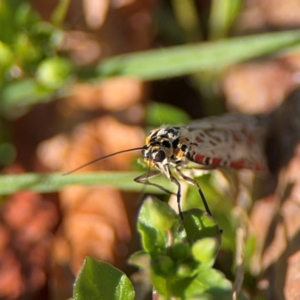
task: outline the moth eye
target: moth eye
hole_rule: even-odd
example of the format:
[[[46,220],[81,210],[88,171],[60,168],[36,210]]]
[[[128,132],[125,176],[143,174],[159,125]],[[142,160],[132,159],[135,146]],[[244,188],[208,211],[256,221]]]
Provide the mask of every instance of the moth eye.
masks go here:
[[[157,152],[153,160],[156,162],[161,162],[165,159],[166,155],[164,151],[161,150]]]

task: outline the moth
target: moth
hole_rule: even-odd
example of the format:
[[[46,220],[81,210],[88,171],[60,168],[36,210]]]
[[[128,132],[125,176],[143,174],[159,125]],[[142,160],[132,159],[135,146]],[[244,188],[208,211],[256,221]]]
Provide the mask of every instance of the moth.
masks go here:
[[[267,166],[264,151],[264,141],[266,128],[265,119],[261,116],[251,116],[236,114],[228,114],[218,117],[210,117],[194,121],[188,124],[176,126],[170,125],[165,125],[153,130],[147,135],[144,146],[124,150],[99,158],[77,168],[65,174],[74,172],[90,164],[103,159],[126,152],[140,150],[146,165],[152,170],[134,179],[136,182],[146,184],[153,185],[163,190],[164,188],[150,181],[150,179],[163,173],[177,188],[176,192],[178,209],[181,219],[183,216],[180,204],[181,194],[181,186],[178,177],[193,185],[197,188],[207,213],[212,216],[209,206],[199,184],[192,177],[186,176],[183,172],[191,162],[200,167],[206,169],[211,169],[219,167],[224,167],[236,169],[250,169],[261,172],[267,171]]]

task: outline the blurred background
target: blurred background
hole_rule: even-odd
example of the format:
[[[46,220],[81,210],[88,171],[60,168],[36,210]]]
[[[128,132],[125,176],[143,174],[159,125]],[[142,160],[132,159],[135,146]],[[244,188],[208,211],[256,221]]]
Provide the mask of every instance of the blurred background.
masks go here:
[[[179,124],[190,120],[231,111],[247,114],[267,114],[271,119],[267,143],[267,153],[272,173],[265,179],[248,171],[226,173],[215,171],[198,179],[224,232],[222,246],[216,266],[233,282],[235,277],[236,229],[242,227],[245,232],[245,275],[243,287],[250,299],[299,299],[300,257],[299,218],[300,190],[299,105],[300,32],[287,31],[300,27],[300,2],[296,0],[122,0],[46,0],[42,1],[0,0],[0,163],[2,175],[11,174],[10,188],[17,190],[8,192],[2,180],[0,216],[0,299],[69,299],[72,295],[72,286],[86,255],[109,262],[130,275],[136,271],[126,264],[127,257],[139,247],[139,238],[135,228],[136,216],[142,197],[142,190],[121,191],[111,186],[95,186],[77,185],[42,193],[30,190],[30,186],[21,184],[15,174],[66,172],[94,159],[117,151],[144,145],[145,134],[149,129],[166,123]],[[117,156],[86,167],[83,171],[148,171],[138,164],[139,153],[133,152]],[[198,205],[199,197],[190,191],[187,198],[192,199],[186,206]],[[163,50],[144,56],[139,56],[139,52],[147,50]],[[173,46],[181,46],[180,55],[173,57]],[[203,61],[196,53],[203,50]]]

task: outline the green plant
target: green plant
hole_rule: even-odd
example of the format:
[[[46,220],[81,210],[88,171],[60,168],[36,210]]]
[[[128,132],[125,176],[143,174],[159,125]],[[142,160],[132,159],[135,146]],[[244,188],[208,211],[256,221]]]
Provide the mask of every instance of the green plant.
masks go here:
[[[129,263],[136,266],[143,272],[144,276],[149,277],[159,299],[231,299],[232,285],[221,272],[213,268],[214,262],[220,246],[222,234],[216,221],[197,208],[185,212],[183,221],[167,204],[154,198],[148,198],[142,205],[138,219],[138,230],[141,236],[143,250],[135,253],[129,258]],[[117,272],[114,267],[92,259],[88,258],[76,281],[74,288],[74,299],[133,299],[134,292],[133,288],[124,277],[125,275]],[[109,283],[103,279],[111,273]],[[119,289],[121,285],[124,289],[121,296]]]

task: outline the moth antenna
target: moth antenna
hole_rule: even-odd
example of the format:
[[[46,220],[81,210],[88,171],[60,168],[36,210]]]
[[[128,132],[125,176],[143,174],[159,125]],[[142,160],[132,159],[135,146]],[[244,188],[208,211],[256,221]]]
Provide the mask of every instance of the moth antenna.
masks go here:
[[[133,148],[119,151],[96,159],[89,162],[74,169],[68,172],[63,174],[63,176],[71,174],[85,167],[94,163],[108,158],[116,155],[124,153],[133,151],[142,150],[145,148],[143,147],[136,147],[138,148]]]

